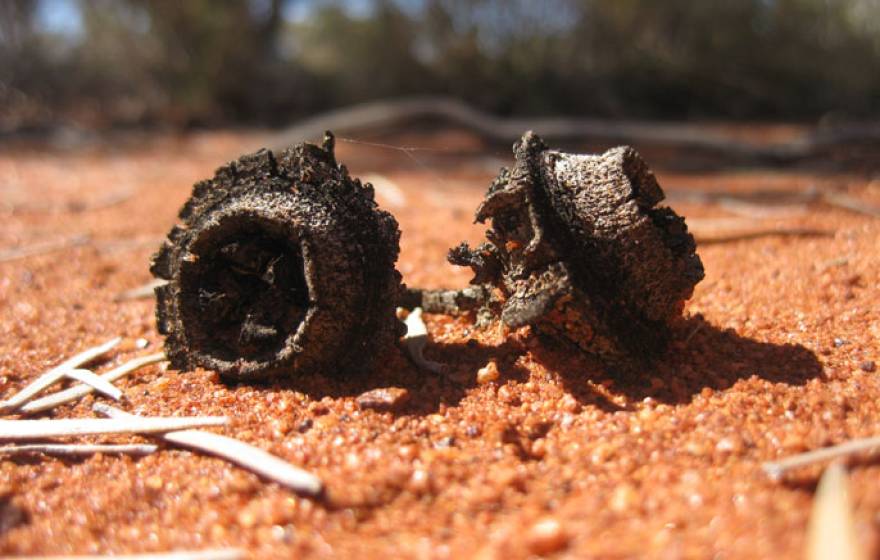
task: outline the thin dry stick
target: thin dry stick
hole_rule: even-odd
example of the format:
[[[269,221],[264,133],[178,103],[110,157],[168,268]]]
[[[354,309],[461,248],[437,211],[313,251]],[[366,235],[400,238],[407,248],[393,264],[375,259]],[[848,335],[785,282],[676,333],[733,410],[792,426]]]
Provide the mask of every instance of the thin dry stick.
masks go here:
[[[825,203],[837,208],[846,210],[875,218],[880,218],[880,207],[874,206],[843,193],[833,192],[823,192],[821,196]]]
[[[18,393],[5,401],[0,402],[0,413],[10,411],[18,408],[37,394],[63,377],[67,371],[76,368],[89,362],[109,351],[121,341],[121,337],[117,337],[105,343],[86,350],[72,357],[41,375]]]
[[[46,242],[24,247],[0,251],[0,263],[8,262],[29,257],[48,254],[70,248],[84,245],[90,241],[90,237],[86,235],[80,235],[56,241]]]
[[[218,550],[192,551],[181,551],[165,553],[158,553],[123,555],[99,556],[101,555],[79,556],[58,556],[28,557],[32,560],[237,560],[245,557],[244,551],[235,549],[222,549]]]
[[[0,456],[5,455],[9,456],[39,453],[62,456],[80,456],[100,453],[105,454],[117,454],[146,455],[154,452],[159,448],[152,444],[22,444],[16,445],[0,446]]]
[[[197,427],[225,425],[229,420],[225,417],[135,417],[123,419],[98,419],[94,418],[46,420],[0,420],[0,441],[18,441],[58,437],[117,433],[145,433],[166,432]]]
[[[93,387],[86,385],[79,385],[46,396],[27,403],[20,408],[18,412],[25,414],[31,414],[51,409],[63,404],[74,401],[94,391]],[[133,359],[119,366],[100,375],[101,380],[112,382],[148,365],[166,360],[164,353],[156,353]]]
[[[96,391],[106,396],[115,400],[119,400],[122,395],[122,391],[91,371],[86,369],[72,369],[65,372],[64,376],[82,383],[92,388]]]
[[[155,288],[167,284],[166,280],[157,279],[137,287],[117,294],[113,299],[114,302],[119,302],[139,299],[152,298],[155,294]]]
[[[880,436],[853,440],[834,446],[811,451],[796,455],[774,462],[767,462],[762,465],[763,470],[772,478],[779,479],[788,471],[795,468],[812,465],[817,463],[850,455],[855,453],[880,449]]]
[[[159,435],[165,441],[205,452],[225,459],[301,493],[314,496],[323,493],[323,483],[318,477],[291,464],[261,449],[238,440],[217,434],[195,430],[186,430],[166,433]],[[92,408],[98,413],[119,420],[129,420],[136,417],[110,405],[95,403]]]
[[[862,560],[865,556],[857,538],[850,503],[847,472],[840,463],[833,463],[825,471],[819,483],[815,497],[807,533],[807,552],[806,556],[808,560],[823,560],[831,558],[846,560]]]
[[[436,373],[442,373],[445,368],[443,364],[426,359],[423,354],[424,349],[428,341],[428,335],[427,328],[422,319],[422,309],[418,306],[410,312],[405,321],[408,330],[404,339],[404,343],[411,358],[416,365],[426,370]]]

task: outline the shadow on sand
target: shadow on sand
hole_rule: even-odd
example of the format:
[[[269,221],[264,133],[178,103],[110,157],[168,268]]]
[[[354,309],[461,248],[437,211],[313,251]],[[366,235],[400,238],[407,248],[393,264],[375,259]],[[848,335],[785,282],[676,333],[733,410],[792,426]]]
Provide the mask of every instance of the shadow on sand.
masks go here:
[[[392,411],[398,415],[420,415],[433,413],[445,406],[456,406],[472,387],[476,386],[476,372],[491,360],[496,360],[501,375],[498,383],[528,381],[531,372],[518,359],[527,354],[558,378],[563,387],[583,405],[597,406],[606,411],[624,410],[595,388],[606,381],[610,395],[623,395],[630,402],[650,397],[656,401],[669,404],[685,404],[704,389],[723,390],[753,375],[772,382],[800,385],[821,375],[822,367],[815,355],[802,345],[764,343],[741,336],[731,329],[719,329],[698,316],[682,320],[673,327],[672,341],[666,353],[647,366],[613,370],[569,343],[542,335],[532,344],[514,337],[497,346],[484,345],[472,340],[454,344],[432,343],[426,351],[429,358],[446,364],[447,373],[434,374],[418,370],[401,352],[388,352],[377,371],[368,374],[350,373],[339,377],[319,376],[275,381],[271,386],[302,391],[314,398],[355,396],[371,389],[394,386],[406,388],[411,396],[408,402]]]

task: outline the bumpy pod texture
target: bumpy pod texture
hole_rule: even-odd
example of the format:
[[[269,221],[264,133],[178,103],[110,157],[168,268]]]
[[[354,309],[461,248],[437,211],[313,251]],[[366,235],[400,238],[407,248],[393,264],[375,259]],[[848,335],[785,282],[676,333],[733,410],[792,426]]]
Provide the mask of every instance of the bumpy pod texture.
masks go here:
[[[335,161],[332,136],[328,134],[322,147],[302,143],[276,156],[264,149],[218,169],[213,179],[199,182],[180,213],[181,224],[174,227],[152,262],[151,273],[169,283],[156,289],[158,329],[165,337],[165,352],[174,367],[185,370],[199,366],[218,371],[222,376],[243,379],[319,371],[334,373],[350,366],[367,367],[372,356],[394,343],[406,328],[395,318],[395,306],[402,292],[401,277],[395,268],[400,234],[396,220],[375,205],[372,186],[353,178]]]
[[[483,310],[485,316],[499,316],[511,328],[531,324],[541,330],[568,338],[586,351],[611,358],[626,356],[649,357],[663,349],[667,340],[667,322],[681,314],[683,305],[705,273],[684,220],[669,208],[655,206],[665,197],[654,176],[635,150],[629,147],[615,148],[601,155],[578,155],[549,150],[538,136],[528,132],[514,148],[516,163],[512,170],[502,169],[475,215],[478,222],[492,221],[486,242],[473,250],[464,244],[450,251],[450,262],[472,267],[476,274],[472,282],[492,294]]]

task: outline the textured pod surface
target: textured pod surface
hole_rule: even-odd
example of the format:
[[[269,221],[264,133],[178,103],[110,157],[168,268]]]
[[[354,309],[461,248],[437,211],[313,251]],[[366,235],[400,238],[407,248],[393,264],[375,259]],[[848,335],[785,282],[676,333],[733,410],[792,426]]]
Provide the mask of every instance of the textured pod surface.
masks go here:
[[[396,340],[404,329],[393,313],[403,287],[395,265],[399,250],[398,222],[374,203],[372,187],[353,178],[335,161],[332,136],[328,135],[323,147],[300,143],[277,156],[264,149],[218,169],[213,179],[199,182],[179,215],[182,223],[174,227],[152,263],[151,273],[169,283],[156,289],[158,329],[166,337],[165,350],[174,368],[207,367],[227,377],[253,379],[271,375],[339,369],[357,363],[361,368],[369,366],[369,358]]]
[[[652,172],[632,147],[618,147],[600,155],[568,154],[548,149],[539,137],[528,132],[514,148],[516,163],[512,169],[502,169],[476,213],[477,222],[492,221],[486,242],[474,249],[463,244],[450,252],[451,263],[473,267],[476,274],[472,283],[494,288],[485,309],[511,327],[531,324],[542,330],[566,337],[585,350],[609,357],[645,357],[660,351],[666,343],[667,322],[680,314],[696,283],[703,279],[703,267],[683,218],[668,208],[656,206],[665,197]]]

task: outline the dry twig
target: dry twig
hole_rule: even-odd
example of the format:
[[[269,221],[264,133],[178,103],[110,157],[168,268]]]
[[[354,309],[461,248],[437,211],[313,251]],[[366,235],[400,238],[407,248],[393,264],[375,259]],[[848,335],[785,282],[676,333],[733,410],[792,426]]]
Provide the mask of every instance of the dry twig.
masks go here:
[[[244,551],[233,549],[221,549],[217,550],[193,551],[181,551],[165,553],[157,553],[102,556],[98,555],[80,556],[56,556],[30,557],[30,560],[149,560],[237,560],[245,557]]]
[[[27,403],[20,408],[18,412],[26,414],[31,414],[54,408],[62,404],[74,401],[92,392],[94,388],[87,385],[79,385],[46,396]],[[132,372],[149,365],[166,360],[164,353],[155,353],[133,359],[100,375],[101,379],[109,383],[125,376]]]
[[[70,248],[77,247],[87,244],[90,240],[89,235],[79,235],[59,240],[39,243],[24,247],[8,249],[0,252],[0,263],[8,262],[34,256],[38,256],[48,254]]]
[[[0,413],[15,410],[41,391],[50,386],[65,376],[66,372],[85,364],[100,356],[119,344],[122,338],[118,337],[105,343],[86,350],[72,357],[41,375],[18,393],[12,397],[0,403]]]
[[[16,445],[0,446],[0,456],[9,456],[41,453],[62,456],[79,456],[97,454],[118,454],[147,455],[156,451],[158,446],[151,444],[26,444]]]
[[[56,437],[117,433],[145,433],[166,432],[197,427],[225,425],[229,420],[225,417],[136,417],[121,419],[102,419],[90,418],[39,420],[0,420],[0,441],[20,441]]]
[[[422,308],[416,307],[409,314],[405,320],[407,331],[404,341],[409,355],[415,364],[423,369],[436,373],[442,373],[445,369],[443,364],[426,359],[423,354],[424,349],[428,341],[428,335],[427,328],[422,319]]]
[[[845,560],[861,560],[865,557],[857,539],[850,505],[847,473],[840,463],[832,463],[825,471],[821,479],[815,496],[808,529],[806,557],[810,560],[825,560],[831,558]]]
[[[167,281],[159,279],[155,279],[147,283],[132,289],[117,294],[113,299],[114,302],[151,298],[155,296],[155,288],[166,284]]]
[[[85,369],[72,369],[65,372],[65,377],[78,381],[90,387],[96,391],[114,400],[119,400],[122,396],[122,391],[101,377],[89,370]]]
[[[200,450],[225,459],[294,490],[309,495],[320,495],[323,490],[323,482],[314,475],[295,466],[261,449],[235,439],[217,434],[195,430],[185,430],[161,434],[161,438],[165,441],[189,448]],[[137,417],[109,405],[97,403],[92,408],[98,413],[119,421],[130,420]]]
[[[772,478],[778,480],[789,470],[850,455],[856,453],[880,449],[880,435],[875,437],[865,438],[848,441],[838,445],[811,451],[796,455],[774,462],[767,462],[762,465],[763,470]]]

